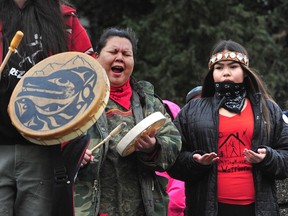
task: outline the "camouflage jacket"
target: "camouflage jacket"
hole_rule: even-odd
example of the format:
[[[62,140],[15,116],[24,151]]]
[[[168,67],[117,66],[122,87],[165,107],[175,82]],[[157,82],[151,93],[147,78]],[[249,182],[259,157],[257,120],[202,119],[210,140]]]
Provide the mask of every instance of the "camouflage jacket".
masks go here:
[[[166,191],[167,179],[160,176],[155,175],[155,171],[166,171],[174,162],[179,153],[181,146],[181,138],[178,131],[172,122],[161,101],[154,94],[154,88],[150,83],[143,81],[137,82],[131,78],[131,84],[133,91],[131,105],[136,124],[150,114],[160,110],[166,117],[166,123],[157,133],[156,138],[158,146],[156,156],[148,159],[147,154],[139,152],[132,153],[137,155],[138,164],[137,173],[140,184],[142,198],[146,216],[163,216],[167,215],[168,197]],[[75,212],[76,216],[97,216],[99,213],[101,186],[100,182],[101,168],[107,154],[109,141],[100,148],[96,150],[93,154],[95,158],[94,162],[85,167],[80,170],[76,180],[74,197],[75,203]],[[97,122],[89,131],[92,138],[89,149],[96,145],[109,134],[106,115],[104,114],[99,118]],[[116,127],[121,122],[115,122]]]

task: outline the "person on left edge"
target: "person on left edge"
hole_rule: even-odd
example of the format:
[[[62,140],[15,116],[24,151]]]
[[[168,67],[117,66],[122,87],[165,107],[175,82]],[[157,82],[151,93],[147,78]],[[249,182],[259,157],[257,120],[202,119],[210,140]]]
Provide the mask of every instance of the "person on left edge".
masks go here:
[[[114,137],[108,142],[91,154],[91,150],[87,150],[83,161],[83,165],[78,174],[75,186],[75,207],[76,215],[97,216],[98,214],[107,216],[152,216],[159,215],[166,216],[168,203],[166,189],[167,179],[163,177],[156,175],[154,171],[164,171],[170,167],[176,159],[181,147],[181,139],[179,133],[172,122],[160,99],[155,96],[153,85],[146,81],[137,81],[132,75],[137,48],[137,39],[135,33],[130,29],[112,28],[108,28],[102,34],[96,50],[97,59],[106,71],[111,85],[110,96],[105,112],[96,123],[89,131],[91,135],[91,141],[89,149],[96,145],[106,137],[109,132],[122,122],[126,122],[127,126],[119,135]],[[121,157],[115,149],[117,144],[126,133],[147,116],[158,111],[166,116],[166,121],[163,127],[157,132],[154,131],[147,135],[138,137],[135,145],[136,151],[125,157]]]
[[[54,213],[60,210],[54,208],[54,198],[63,194],[54,194],[54,162],[56,158],[62,157],[61,145],[47,146],[34,144],[23,138],[11,123],[10,117],[7,112],[7,107],[12,93],[17,83],[25,74],[28,70],[40,61],[51,55],[67,51],[77,51],[86,53],[94,56],[94,54],[90,40],[85,30],[81,25],[76,15],[76,11],[63,1],[57,0],[0,0],[0,62],[3,61],[11,41],[17,31],[22,31],[24,36],[17,50],[12,54],[1,75],[0,88],[0,157],[0,216],[59,216],[69,216],[73,214],[73,206],[71,205],[69,209],[71,213]]]

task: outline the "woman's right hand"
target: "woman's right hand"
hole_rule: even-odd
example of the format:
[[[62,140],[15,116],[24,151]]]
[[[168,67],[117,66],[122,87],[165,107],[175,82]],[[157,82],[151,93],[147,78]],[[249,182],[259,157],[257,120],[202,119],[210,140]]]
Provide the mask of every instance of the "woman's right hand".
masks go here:
[[[88,149],[87,149],[84,156],[80,166],[82,167],[91,162],[93,162],[94,158],[94,156],[93,156],[91,151]]]
[[[197,162],[202,165],[210,165],[214,163],[219,160],[219,158],[215,152],[210,152],[212,153],[205,153],[204,155],[196,154],[193,155],[193,159]]]

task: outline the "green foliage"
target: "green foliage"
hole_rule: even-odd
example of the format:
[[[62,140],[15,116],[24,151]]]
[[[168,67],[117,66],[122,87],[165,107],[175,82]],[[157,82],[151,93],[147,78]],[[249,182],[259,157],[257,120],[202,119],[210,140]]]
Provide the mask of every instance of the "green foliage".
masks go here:
[[[118,1],[110,0],[103,1],[73,0],[81,16],[85,16],[91,22],[89,31],[94,45],[96,44],[102,29],[111,26],[127,26],[133,28],[139,38],[139,54],[137,58],[134,74],[138,79],[146,79],[155,85],[156,91],[162,98],[169,99],[184,106],[186,93],[192,88],[202,83],[202,79],[208,71],[207,65],[211,50],[214,44],[220,40],[227,39],[235,40],[246,47],[250,56],[250,66],[257,69],[265,82],[270,93],[283,108],[288,98],[286,81],[288,77],[287,69],[288,55],[287,48],[288,16],[287,12],[288,4],[279,0],[259,0],[255,1],[245,0],[180,0],[176,1],[166,0],[149,0],[145,1],[137,0],[122,0]]]

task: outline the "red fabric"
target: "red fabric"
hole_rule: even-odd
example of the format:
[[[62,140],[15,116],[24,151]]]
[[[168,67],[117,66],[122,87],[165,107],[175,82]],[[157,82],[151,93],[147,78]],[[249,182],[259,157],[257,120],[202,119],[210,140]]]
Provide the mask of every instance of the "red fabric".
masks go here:
[[[68,39],[68,47],[70,51],[74,51],[86,53],[92,56],[93,57],[95,57],[95,53],[92,48],[91,42],[85,29],[81,24],[77,16],[76,11],[76,10],[66,5],[62,5],[61,7],[63,15],[64,15],[64,20],[66,27],[66,31]]]
[[[67,141],[62,143],[61,142],[61,146],[62,150],[68,143],[69,145],[69,141]]]
[[[218,164],[218,201],[222,203],[238,205],[245,205],[253,203],[255,200],[255,194],[252,170],[252,165],[244,160],[244,156],[243,154],[244,148],[251,149],[252,138],[254,126],[253,113],[250,102],[249,102],[242,112],[232,117],[227,117],[220,114],[219,129],[218,156],[220,157]]]
[[[110,87],[110,99],[111,99],[116,102],[122,106],[129,111],[131,104],[132,89],[130,85],[130,80],[128,80],[123,86],[119,87]]]
[[[76,9],[75,9],[64,4],[62,4],[61,7],[63,15],[71,14],[72,13],[76,14]]]
[[[62,13],[64,17],[64,21],[66,26],[66,31],[68,39],[68,45],[69,51],[74,51],[86,53],[92,56],[93,57],[95,57],[95,53],[93,51],[91,42],[86,32],[85,28],[81,25],[76,13],[76,10],[62,3],[61,7]],[[61,148],[63,149],[68,143],[69,145],[69,140],[68,142],[61,143]]]

